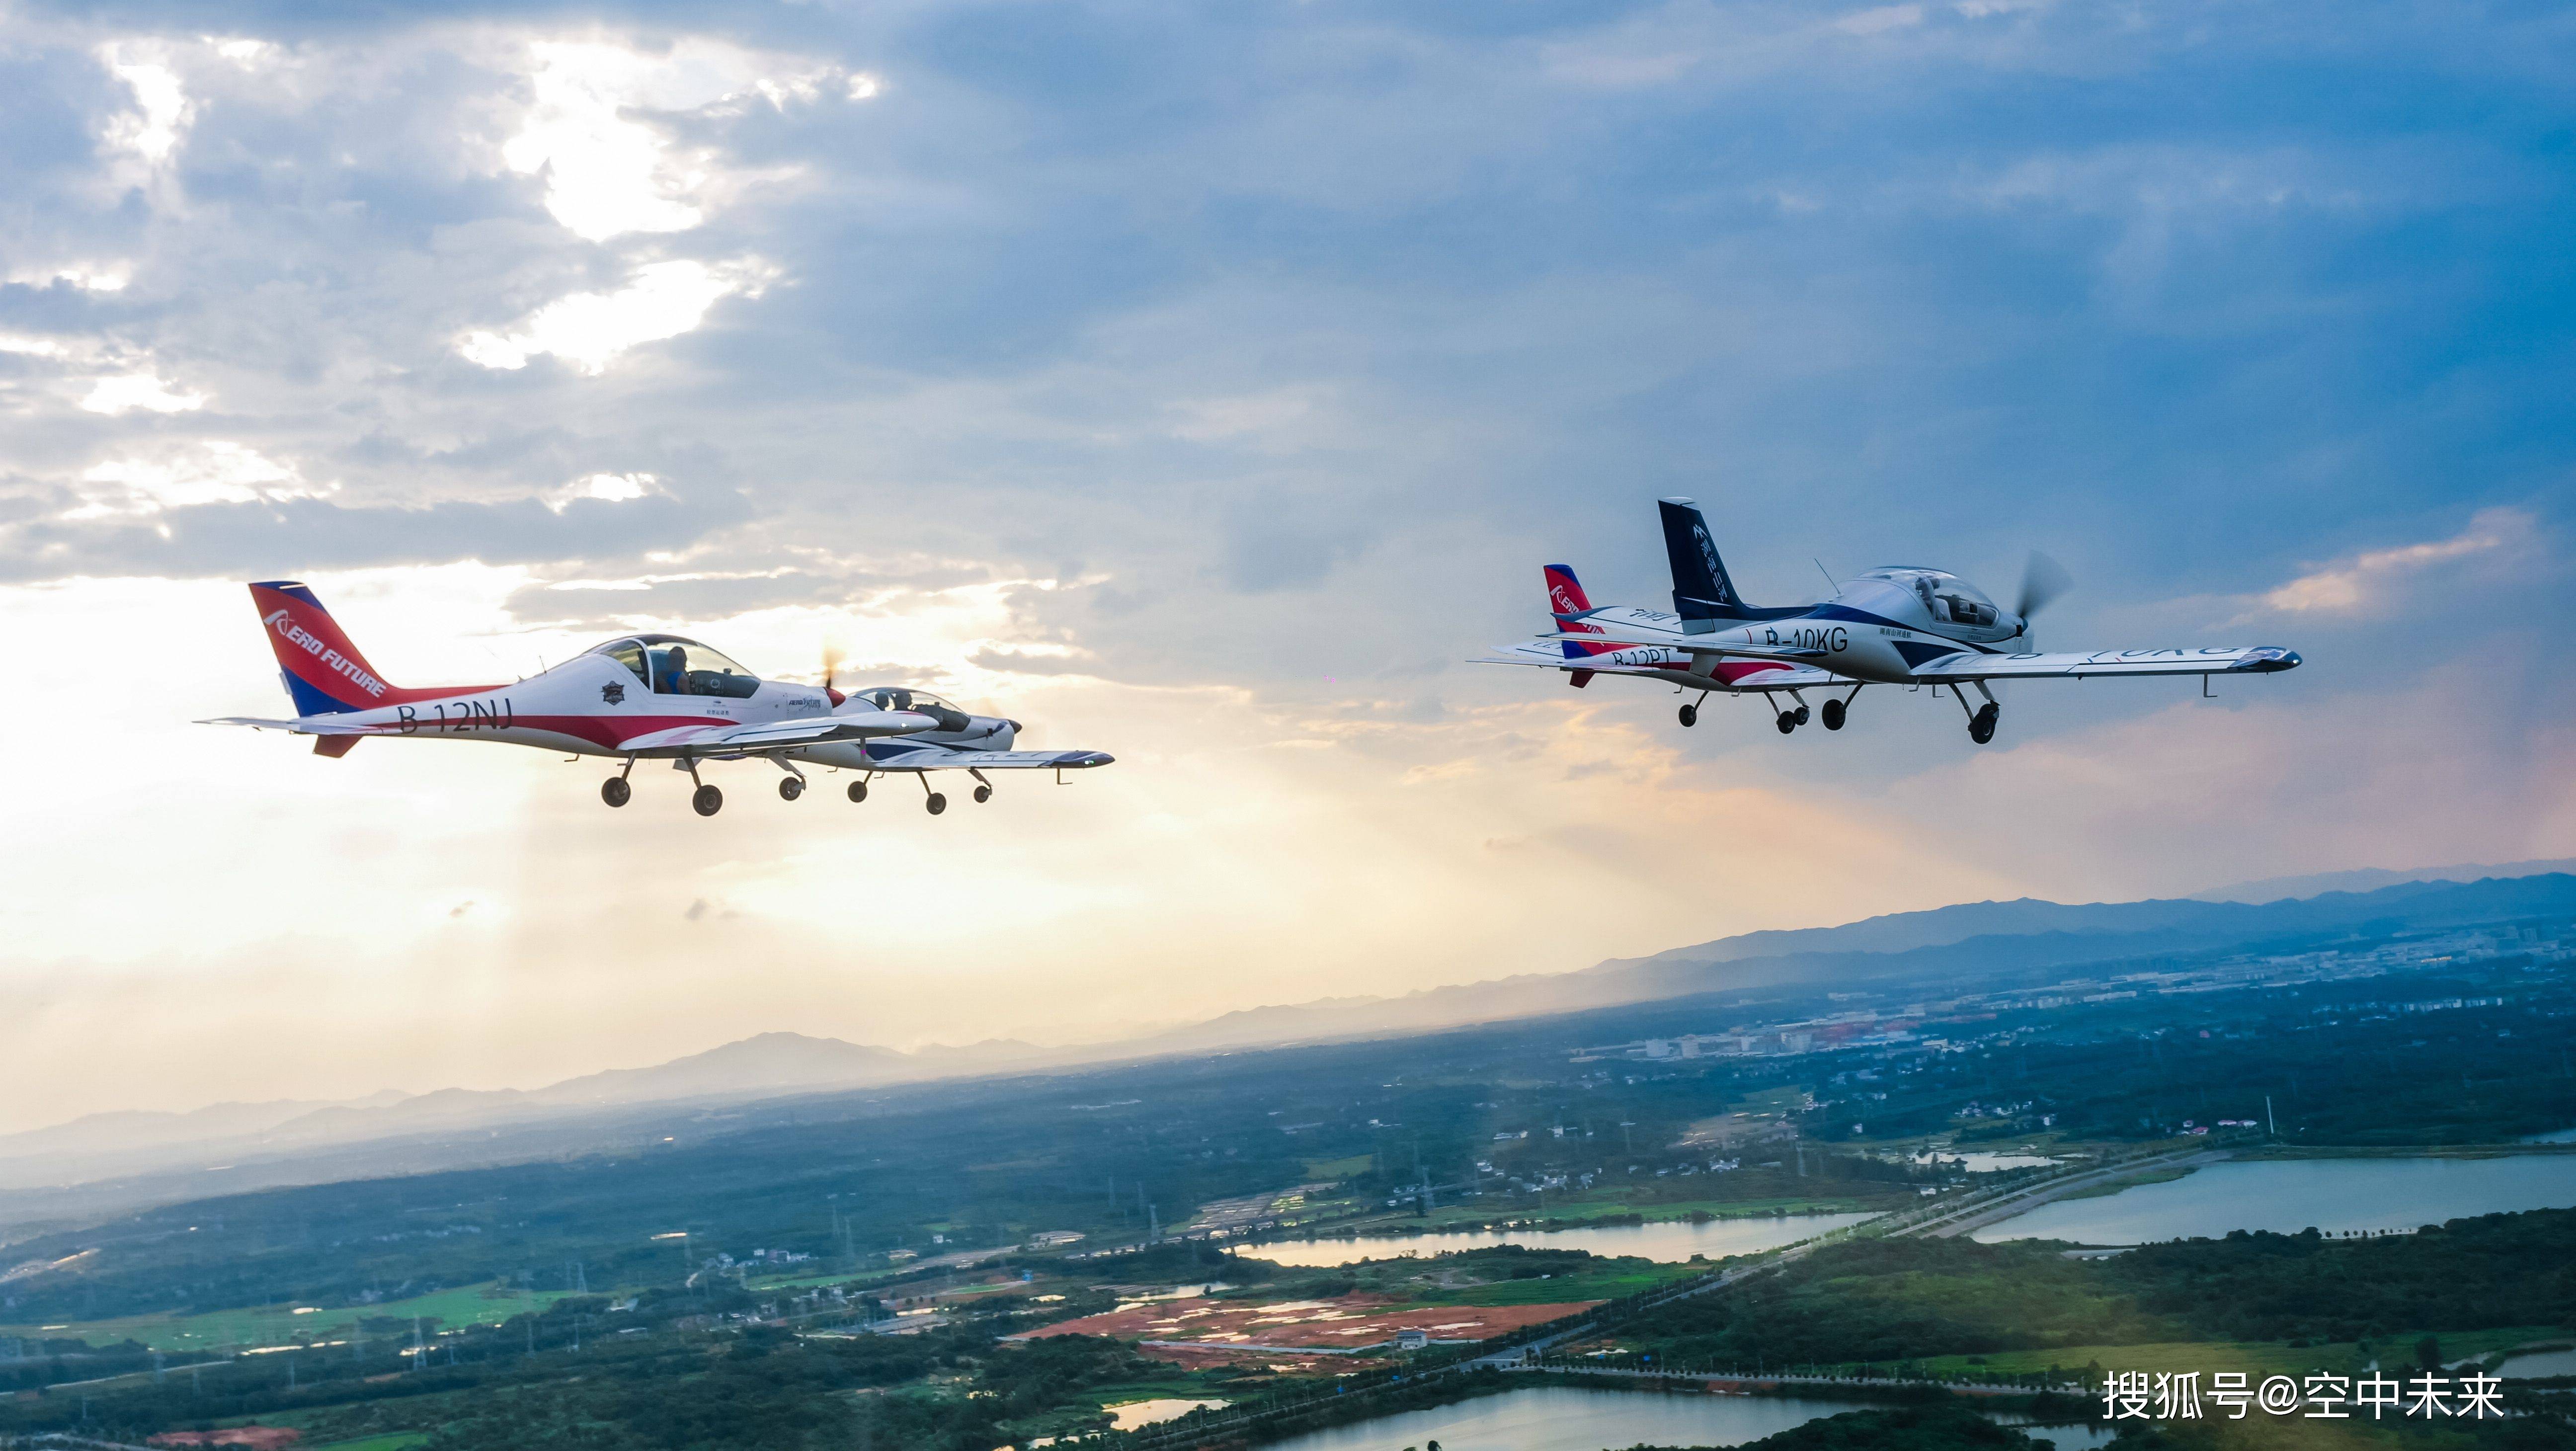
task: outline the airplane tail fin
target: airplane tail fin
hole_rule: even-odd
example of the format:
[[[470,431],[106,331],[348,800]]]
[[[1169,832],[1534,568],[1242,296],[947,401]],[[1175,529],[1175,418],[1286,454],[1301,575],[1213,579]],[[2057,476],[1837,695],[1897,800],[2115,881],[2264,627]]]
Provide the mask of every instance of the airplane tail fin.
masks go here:
[[[1686,621],[1750,618],[1749,610],[1734,589],[1699,507],[1689,498],[1668,498],[1658,501],[1672,576],[1675,611]]]
[[[281,667],[281,676],[299,718],[358,711],[408,700],[417,693],[391,686],[365,659],[306,585],[292,581],[253,582],[249,587],[264,630]]]
[[[1587,595],[1569,565],[1551,563],[1543,568],[1550,610],[1557,630],[1567,633],[1601,634],[1601,627],[1587,622],[1583,616],[1592,609]],[[1608,644],[1594,645],[1565,641],[1560,642],[1565,659],[1577,659],[1602,653],[1612,647]]]

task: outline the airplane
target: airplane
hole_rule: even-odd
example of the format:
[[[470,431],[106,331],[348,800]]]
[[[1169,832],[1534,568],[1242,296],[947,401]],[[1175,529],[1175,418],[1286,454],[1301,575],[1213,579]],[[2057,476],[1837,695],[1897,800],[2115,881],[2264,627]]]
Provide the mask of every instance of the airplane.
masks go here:
[[[225,717],[199,723],[239,725],[314,737],[315,754],[338,759],[369,736],[489,741],[625,760],[624,768],[600,788],[608,807],[627,805],[636,761],[662,758],[691,776],[696,814],[712,817],[722,807],[722,791],[698,776],[702,762],[765,759],[780,768],[779,795],[793,802],[808,788],[803,764],[862,773],[846,790],[851,802],[864,801],[875,773],[912,773],[922,782],[929,814],[944,813],[947,801],[927,779],[932,770],[965,770],[976,782],[972,799],[982,804],[994,793],[986,770],[1079,770],[1111,764],[1114,758],[1098,751],[1024,751],[1013,749],[1020,722],[969,714],[926,690],[886,685],[845,693],[834,686],[828,658],[821,685],[762,679],[708,646],[674,634],[625,635],[511,684],[412,688],[391,685],[356,648],[306,584],[272,580],[248,586],[295,712],[293,719]]]
[[[2182,675],[2230,675],[2279,673],[2301,665],[2299,653],[2278,647],[2203,647],[2048,654],[2036,652],[2031,618],[2072,583],[2061,569],[2034,553],[2014,610],[2006,611],[1968,582],[1944,570],[1908,565],[1878,567],[1836,584],[1833,598],[1814,605],[1751,607],[1736,592],[1696,502],[1678,497],[1658,501],[1674,588],[1672,611],[1591,606],[1569,567],[1549,564],[1544,570],[1555,629],[1528,642],[1500,648],[1477,661],[1563,670],[1578,689],[1600,674],[1649,677],[1700,695],[1678,711],[1683,727],[1695,725],[1699,707],[1712,693],[1787,695],[1793,706],[1778,709],[1775,726],[1785,736],[1811,719],[1802,691],[1850,689],[1820,706],[1825,728],[1840,731],[1852,701],[1870,683],[1949,690],[1966,714],[1970,738],[1980,746],[1993,740],[2001,709],[1989,686],[1998,680]],[[1971,708],[1961,687],[1974,688],[1984,703]]]

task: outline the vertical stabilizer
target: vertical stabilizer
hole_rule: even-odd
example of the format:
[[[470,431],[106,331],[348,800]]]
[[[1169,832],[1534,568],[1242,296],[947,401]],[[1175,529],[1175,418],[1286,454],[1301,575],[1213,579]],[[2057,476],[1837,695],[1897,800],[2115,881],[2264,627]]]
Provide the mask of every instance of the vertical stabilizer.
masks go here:
[[[308,587],[294,580],[253,583],[249,588],[298,717],[304,717],[360,711],[409,699],[416,693],[390,686],[354,646]]]
[[[1583,618],[1592,608],[1587,595],[1569,565],[1551,564],[1543,567],[1550,611],[1556,630],[1563,633],[1601,634],[1603,629]],[[1599,654],[1611,648],[1608,644],[1593,645],[1563,640],[1560,644],[1565,659],[1577,659]]]
[[[1689,498],[1666,498],[1658,502],[1672,576],[1675,612],[1686,621],[1750,618],[1750,613],[1733,586],[1699,507]]]

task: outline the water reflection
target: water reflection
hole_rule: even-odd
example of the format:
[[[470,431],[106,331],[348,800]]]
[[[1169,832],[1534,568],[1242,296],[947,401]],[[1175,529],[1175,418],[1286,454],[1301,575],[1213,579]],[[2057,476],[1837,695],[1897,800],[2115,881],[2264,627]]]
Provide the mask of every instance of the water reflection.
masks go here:
[[[2132,1244],[2196,1236],[2218,1237],[2237,1229],[2293,1233],[2312,1226],[2326,1232],[2407,1229],[2465,1216],[2576,1206],[2576,1156],[2550,1154],[2470,1159],[2420,1158],[2245,1161],[2214,1163],[2178,1180],[2135,1186],[2108,1197],[2057,1201],[1974,1232],[1980,1242],[2046,1237],[2102,1245]]]
[[[1409,1412],[1312,1433],[1268,1445],[1264,1451],[1387,1451],[1437,1440],[1445,1451],[1599,1451],[1640,1445],[1710,1447],[1743,1445],[1822,1417],[1876,1407],[1842,1400],[1654,1393],[1550,1386],[1521,1389],[1434,1409]],[[2087,1428],[2031,1428],[2029,1432],[2065,1451],[2107,1445],[2109,1437]]]
[[[1770,1218],[1720,1219],[1698,1224],[1682,1221],[1545,1230],[1451,1231],[1410,1235],[1277,1242],[1245,1246],[1240,1254],[1294,1267],[1328,1267],[1411,1254],[1425,1256],[1508,1243],[1537,1248],[1578,1249],[1605,1256],[1628,1256],[1680,1264],[1696,1254],[1712,1259],[1767,1250],[1872,1218],[1869,1214],[1841,1213]]]

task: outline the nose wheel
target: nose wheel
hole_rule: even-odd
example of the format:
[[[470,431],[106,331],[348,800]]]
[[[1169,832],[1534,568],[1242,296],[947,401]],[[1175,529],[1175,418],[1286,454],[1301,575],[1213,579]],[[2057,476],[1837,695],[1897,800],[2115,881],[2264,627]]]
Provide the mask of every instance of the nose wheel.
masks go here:
[[[974,788],[973,799],[978,804],[986,803],[991,799],[992,789],[990,785],[979,785]]]
[[[701,817],[712,817],[721,809],[723,797],[719,788],[711,784],[702,784],[692,794],[692,807]]]

